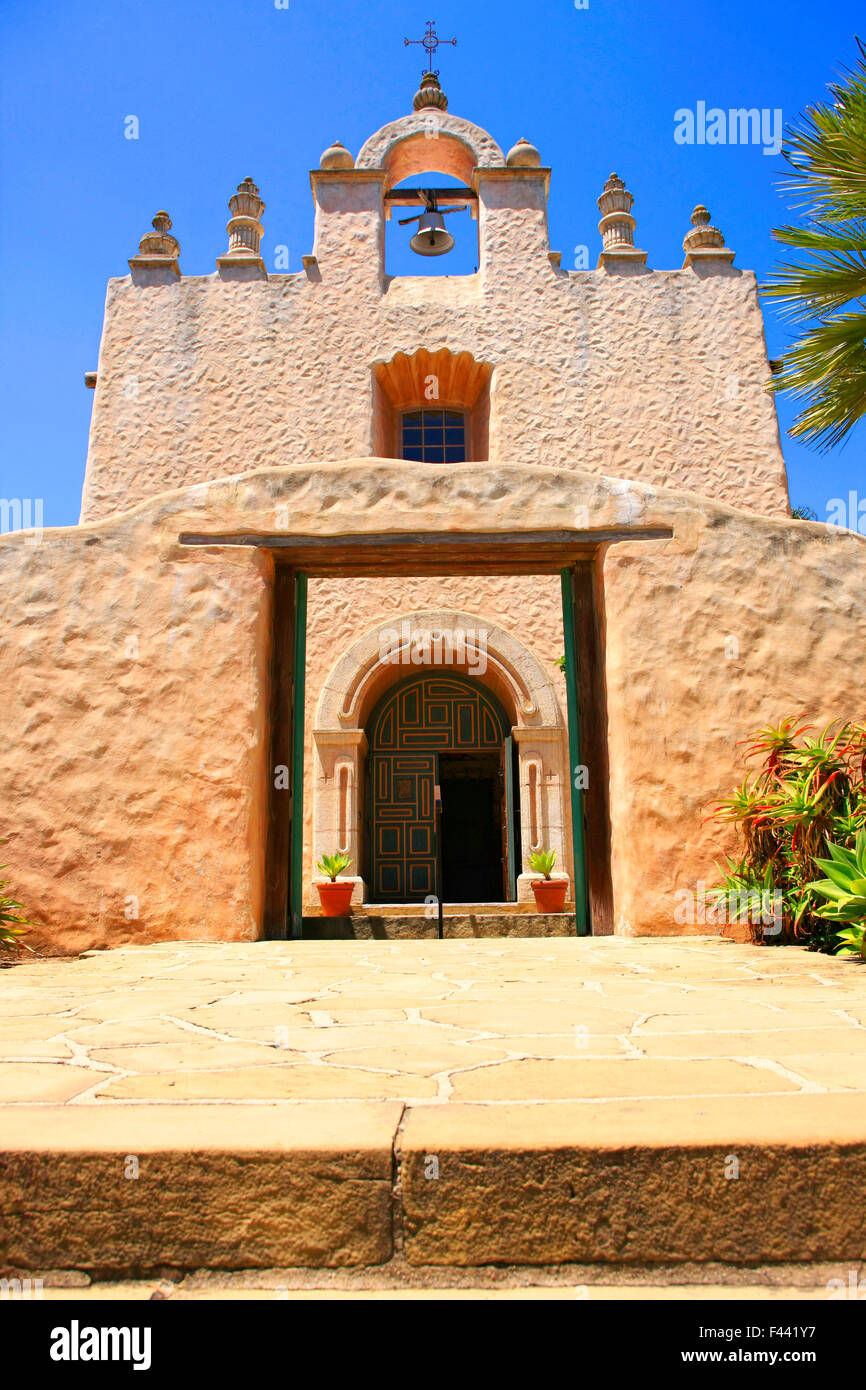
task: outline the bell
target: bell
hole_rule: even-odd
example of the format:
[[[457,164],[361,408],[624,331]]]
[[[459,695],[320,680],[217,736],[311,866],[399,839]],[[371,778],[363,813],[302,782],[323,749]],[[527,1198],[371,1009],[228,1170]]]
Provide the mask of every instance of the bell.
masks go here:
[[[446,230],[443,217],[440,212],[427,210],[420,216],[418,232],[410,239],[410,246],[413,251],[422,256],[437,256],[449,252],[455,245],[453,236]]]

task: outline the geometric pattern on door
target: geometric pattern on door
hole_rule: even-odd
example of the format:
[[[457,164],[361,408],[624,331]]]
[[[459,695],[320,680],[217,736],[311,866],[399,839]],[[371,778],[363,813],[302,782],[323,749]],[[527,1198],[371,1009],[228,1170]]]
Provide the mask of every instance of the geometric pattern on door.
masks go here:
[[[465,676],[415,675],[389,691],[377,707],[368,725],[370,793],[370,880],[373,902],[419,902],[436,893],[436,857],[434,795],[438,753],[502,748],[509,729],[498,703],[483,686]]]

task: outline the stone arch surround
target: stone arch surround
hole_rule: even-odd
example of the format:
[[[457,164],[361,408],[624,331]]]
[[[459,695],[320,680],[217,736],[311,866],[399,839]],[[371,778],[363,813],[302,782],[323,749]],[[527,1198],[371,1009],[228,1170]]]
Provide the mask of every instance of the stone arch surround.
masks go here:
[[[480,126],[448,112],[428,109],[412,113],[387,124],[370,136],[360,151],[355,165],[356,169],[386,169],[389,188],[414,175],[431,170],[454,176],[469,185],[475,168],[505,167],[505,158],[497,142]]]
[[[518,877],[518,901],[533,901],[527,855],[540,846],[556,848],[559,865],[571,874],[570,837],[567,832],[567,733],[557,694],[548,674],[525,644],[501,626],[465,612],[438,609],[407,611],[364,633],[341,656],[328,675],[318,701],[312,734],[315,753],[313,805],[313,860],[337,847],[350,855],[355,868],[365,863],[363,794],[367,749],[366,722],[383,693],[410,673],[437,670],[473,675],[497,696],[511,722],[511,732],[518,749],[523,868]],[[430,659],[412,660],[422,633],[431,635]],[[354,875],[353,904],[365,901],[367,887],[361,875]],[[438,644],[453,659],[436,661]]]

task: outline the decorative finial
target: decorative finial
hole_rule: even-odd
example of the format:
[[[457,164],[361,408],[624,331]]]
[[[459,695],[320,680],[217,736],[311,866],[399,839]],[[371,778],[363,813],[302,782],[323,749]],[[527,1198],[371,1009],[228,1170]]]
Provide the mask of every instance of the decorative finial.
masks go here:
[[[435,26],[435,20],[427,20],[427,29],[423,38],[419,40],[410,40],[404,37],[404,46],[419,44],[423,46],[428,56],[428,66],[423,75],[424,76],[431,74],[438,76],[438,70],[433,70],[433,59],[439,44],[450,44],[455,47],[457,43],[456,38],[448,39],[441,39],[436,35]]]
[[[443,111],[447,110],[448,100],[440,86],[437,73],[429,72],[422,77],[421,85],[413,100],[413,109],[417,111],[427,108],[437,108]]]
[[[166,210],[159,210],[152,220],[153,230],[146,233],[140,240],[138,256],[129,259],[130,269],[166,269],[171,273],[181,275],[178,263],[180,248],[178,240],[171,234],[172,221]]]
[[[511,167],[540,167],[541,163],[540,151],[530,142],[523,137],[511,148],[506,157],[506,164]]]
[[[598,265],[613,265],[617,262],[636,262],[642,264],[646,263],[647,253],[634,246],[634,232],[636,221],[631,212],[634,200],[622,179],[615,173],[611,173],[597,202],[602,215],[598,229],[602,237],[602,248]]]
[[[226,228],[229,234],[229,245],[227,253],[217,259],[218,267],[251,264],[265,270],[260,250],[263,227],[260,219],[266,205],[259,195],[259,190],[252,178],[248,177],[237,186],[237,191],[228,202],[232,215]]]
[[[354,158],[349,150],[339,141],[335,141],[322,153],[319,163],[319,167],[324,170],[342,170],[353,169],[355,164]]]
[[[704,205],[696,205],[691,216],[692,229],[683,239],[683,249],[686,254],[683,268],[700,264],[730,264],[734,258],[735,252],[726,246],[723,233],[716,227],[710,224],[710,213]]]

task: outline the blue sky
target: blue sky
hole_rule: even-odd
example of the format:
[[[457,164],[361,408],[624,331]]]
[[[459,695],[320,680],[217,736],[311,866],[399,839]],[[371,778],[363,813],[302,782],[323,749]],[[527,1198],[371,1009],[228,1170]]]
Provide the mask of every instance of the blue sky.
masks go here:
[[[355,152],[373,130],[409,109],[425,60],[422,48],[404,48],[403,37],[420,38],[432,14],[442,37],[458,36],[458,47],[440,48],[437,61],[451,110],[488,128],[505,149],[525,134],[553,167],[550,209],[551,243],[572,267],[575,246],[588,245],[594,266],[598,247],[596,198],[612,168],[625,178],[636,199],[637,239],[655,268],[679,267],[692,206],[704,201],[744,266],[764,277],[777,255],[769,230],[789,217],[778,187],[784,161],[753,145],[678,145],[674,140],[674,111],[694,106],[781,108],[786,122],[823,93],[831,77],[856,59],[855,32],[866,28],[862,4],[729,0],[725,5],[629,0],[543,0],[539,3],[408,4],[267,0],[161,0],[136,5],[112,0],[4,0],[0,30],[3,48],[0,146],[3,441],[0,496],[43,498],[46,526],[77,521],[93,393],[84,388],[83,373],[96,367],[106,279],[127,273],[127,261],[158,207],[172,214],[184,273],[210,273],[226,245],[227,200],[240,179],[252,174],[266,200],[264,252],[272,268],[275,246],[288,246],[292,271],[311,248],[313,212],[308,175],[326,144],[338,138]],[[828,457],[794,443],[784,432],[794,410],[783,401],[779,411],[793,503],[810,503],[823,519],[830,498],[866,491],[866,429]],[[389,236],[389,271],[417,273],[400,231]],[[787,333],[765,304],[770,356],[782,351]],[[468,239],[441,270],[467,271]],[[127,116],[138,116],[139,139],[123,137]],[[449,220],[459,241],[468,223],[457,214]]]

